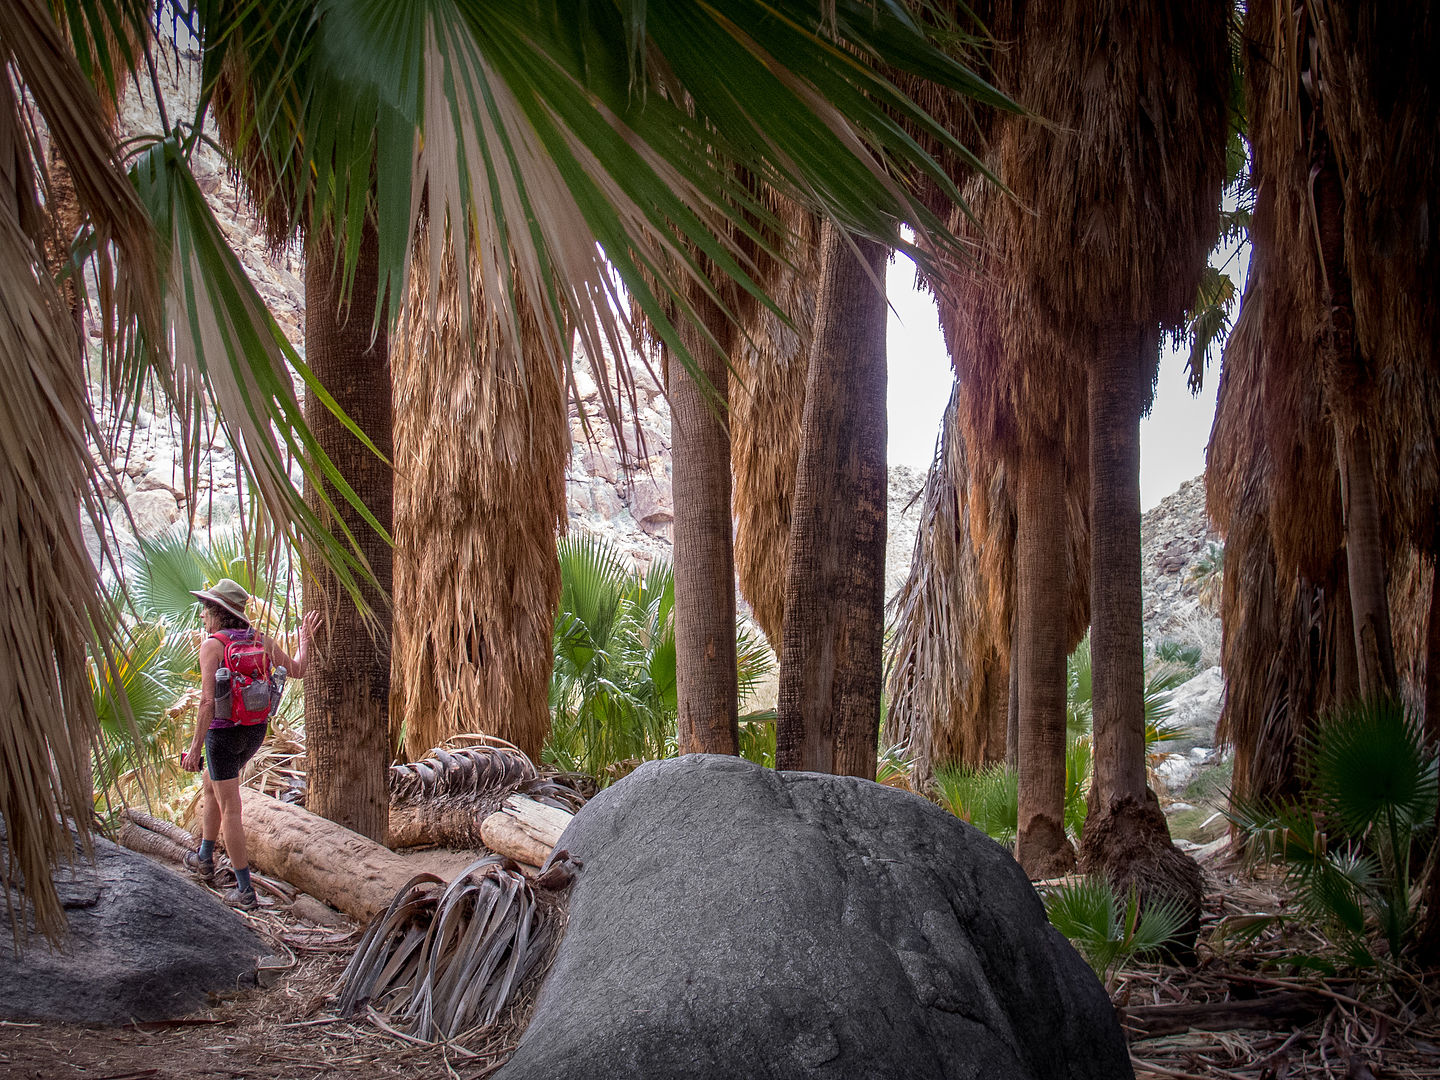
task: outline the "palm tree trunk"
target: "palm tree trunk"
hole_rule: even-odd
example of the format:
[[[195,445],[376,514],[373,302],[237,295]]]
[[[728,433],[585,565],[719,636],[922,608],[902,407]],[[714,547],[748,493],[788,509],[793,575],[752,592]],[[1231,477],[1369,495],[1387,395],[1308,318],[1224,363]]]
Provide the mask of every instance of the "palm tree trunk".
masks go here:
[[[1144,670],[1141,585],[1141,520],[1139,482],[1140,350],[1159,343],[1128,327],[1114,327],[1102,332],[1088,383],[1091,519],[1091,637],[1094,768],[1089,814],[1104,813],[1111,803],[1126,799],[1143,800],[1147,789],[1144,756]]]
[[[1440,555],[1432,560],[1431,601],[1428,614],[1425,669],[1425,728],[1427,739],[1432,746],[1440,745]]]
[[[997,653],[985,667],[985,713],[986,725],[981,760],[987,766],[1005,761],[1009,701],[1010,665]]]
[[[1016,651],[1019,685],[1017,758],[1019,767],[1017,860],[1033,880],[1061,876],[1074,868],[1075,856],[1064,827],[1066,667],[1063,603],[1068,588],[1065,559],[1056,552],[1067,530],[1064,496],[1064,470],[1059,446],[1052,442],[1035,446],[1020,464],[1017,499],[1016,572],[1017,633]]]
[[[886,306],[883,284],[888,251],[884,245],[854,238],[827,222],[822,239],[822,275],[807,386],[792,522],[780,675],[777,738],[777,767],[874,778],[880,718],[887,497],[886,448]]]
[[[367,628],[359,613],[312,552],[304,592],[305,608],[327,612],[326,626],[318,636],[305,678],[308,810],[383,843],[388,819],[386,768],[389,763],[390,627],[388,595],[392,584],[391,546],[332,492],[344,526],[350,530],[384,595],[367,590],[367,598],[381,625]],[[383,322],[372,338],[372,322],[378,290],[378,262],[374,231],[365,229],[348,304],[342,312],[341,269],[335,263],[335,246],[328,236],[311,235],[306,247],[306,359],[317,378],[387,459],[392,455],[392,405],[387,338]],[[392,529],[392,467],[361,444],[312,393],[305,401],[305,421],[336,467],[387,532]],[[311,508],[321,508],[317,491],[306,491]]]
[[[1158,349],[1158,332],[1140,327],[1110,326],[1100,333],[1088,380],[1091,541],[1091,632],[1094,769],[1080,856],[1081,870],[1108,878],[1122,896],[1135,886],[1142,901],[1152,894],[1178,903],[1189,914],[1185,936],[1192,944],[1199,927],[1204,884],[1197,866],[1173,846],[1158,801],[1148,789],[1145,770],[1144,668],[1141,581],[1141,538],[1139,424],[1146,387],[1142,381]]]
[[[728,369],[725,355],[688,320],[681,325],[685,343],[709,385],[704,387],[676,360],[666,357],[672,413],[672,464],[675,513],[674,558],[678,742],[680,753],[738,754],[738,696],[735,629],[736,611],[731,494],[731,452],[725,417],[728,395]],[[705,326],[718,343],[727,341],[731,331],[725,312],[707,295],[692,300]]]
[[[1020,667],[1018,661],[1018,632],[1012,627],[1011,635],[1008,679],[1009,683],[1005,737],[1004,759],[1008,768],[1018,771],[1019,761]]]

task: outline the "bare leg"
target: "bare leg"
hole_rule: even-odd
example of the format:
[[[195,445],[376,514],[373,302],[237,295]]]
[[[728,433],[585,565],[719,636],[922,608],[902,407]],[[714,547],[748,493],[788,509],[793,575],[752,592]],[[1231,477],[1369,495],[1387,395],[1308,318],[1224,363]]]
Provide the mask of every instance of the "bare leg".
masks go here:
[[[219,839],[221,824],[221,810],[207,766],[202,772],[202,839],[212,841]]]
[[[212,781],[210,789],[216,794],[217,814],[220,818],[220,828],[228,856],[233,867],[239,869],[249,867],[241,815],[242,809],[239,777],[228,780]]]

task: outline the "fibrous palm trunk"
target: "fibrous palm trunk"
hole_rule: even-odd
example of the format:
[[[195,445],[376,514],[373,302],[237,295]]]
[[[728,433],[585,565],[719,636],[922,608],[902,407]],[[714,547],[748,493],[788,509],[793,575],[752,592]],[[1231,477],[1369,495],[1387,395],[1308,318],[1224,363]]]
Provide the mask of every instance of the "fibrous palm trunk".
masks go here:
[[[388,815],[386,768],[389,763],[390,625],[387,597],[392,585],[392,548],[343,498],[330,494],[384,596],[367,588],[366,597],[379,622],[368,626],[313,552],[304,591],[305,609],[325,611],[327,619],[313,650],[305,678],[307,809],[378,841],[384,840]],[[342,268],[336,263],[334,242],[320,233],[310,236],[306,250],[306,359],[317,379],[385,457],[384,461],[350,433],[315,394],[306,396],[305,419],[318,443],[383,528],[390,532],[392,517],[392,397],[384,323],[372,331],[378,286],[378,262],[373,231],[365,230],[349,297],[342,297]],[[306,492],[311,507],[320,510],[319,493],[312,488]]]
[[[785,606],[777,734],[777,767],[874,778],[881,700],[886,513],[886,304],[882,284],[888,252],[884,245],[849,237],[827,222],[822,243],[822,276],[807,384],[800,459],[797,472]]]
[[[1432,562],[1431,598],[1427,623],[1425,673],[1425,727],[1427,738],[1432,745],[1440,744],[1440,558],[1434,558]]]
[[[672,463],[675,512],[674,555],[678,744],[681,752],[738,754],[738,697],[735,626],[736,610],[731,498],[730,440],[724,416],[728,394],[728,369],[725,354],[689,320],[682,321],[683,340],[708,384],[703,385],[673,357],[667,359],[672,415]],[[693,299],[705,327],[718,343],[728,341],[731,329],[723,309],[708,295]]]
[[[529,335],[514,352],[504,347],[482,289],[478,260],[470,265],[469,313],[461,310],[460,270],[449,252],[434,277],[422,258],[411,267],[407,340],[392,350],[396,461],[402,463],[395,481],[395,621],[391,717],[392,736],[403,726],[406,755],[412,760],[461,732],[485,732],[513,743],[537,762],[550,730],[549,693],[555,611],[561,586],[555,536],[566,522],[564,468],[569,449],[563,376],[544,360],[544,346],[528,304],[519,304],[521,331]]]
[[[1056,614],[1057,598],[1067,595],[1066,563],[1056,556],[1056,538],[1065,535],[1064,470],[1058,445],[1039,443],[1021,462],[1017,498],[1016,579],[1018,619],[1014,662],[1018,664],[1019,695],[1017,757],[1019,767],[1017,859],[1031,879],[1046,879],[1067,873],[1075,867],[1075,855],[1064,826],[1066,669],[1065,621]]]

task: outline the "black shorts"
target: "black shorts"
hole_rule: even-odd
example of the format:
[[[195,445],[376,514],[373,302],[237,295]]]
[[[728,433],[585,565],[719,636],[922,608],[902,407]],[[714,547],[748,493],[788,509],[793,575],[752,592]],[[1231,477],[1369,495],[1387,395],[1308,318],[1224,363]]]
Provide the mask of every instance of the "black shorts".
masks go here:
[[[238,725],[226,728],[213,728],[208,731],[205,744],[211,781],[236,779],[244,766],[260,748],[267,734],[268,723],[260,723],[252,725]]]

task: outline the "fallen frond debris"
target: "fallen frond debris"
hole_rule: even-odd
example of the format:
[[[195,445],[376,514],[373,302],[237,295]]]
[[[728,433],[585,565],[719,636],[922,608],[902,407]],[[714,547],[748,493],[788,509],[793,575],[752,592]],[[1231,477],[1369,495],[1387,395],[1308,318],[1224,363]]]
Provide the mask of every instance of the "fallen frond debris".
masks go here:
[[[341,1016],[368,1015],[379,1028],[407,1040],[449,1043],[463,1036],[480,1034],[497,1022],[515,992],[540,962],[547,960],[562,923],[561,895],[573,880],[574,864],[559,852],[550,871],[533,880],[509,860],[492,855],[479,859],[447,885],[434,875],[420,874],[398,892],[387,911],[372,921],[344,973],[337,1009]]]
[[[1323,959],[1328,944],[1301,921],[1268,921],[1265,933],[1248,940],[1227,940],[1226,927],[1247,925],[1254,912],[1285,912],[1289,905],[1280,885],[1235,875],[1209,897],[1197,963],[1184,969],[1163,965],[1133,965],[1120,973],[1115,998],[1130,1044],[1137,1079],[1198,1080],[1220,1077],[1242,1080],[1390,1080],[1440,1076],[1440,984],[1433,973],[1422,974],[1396,967],[1383,972],[1329,974]]]

